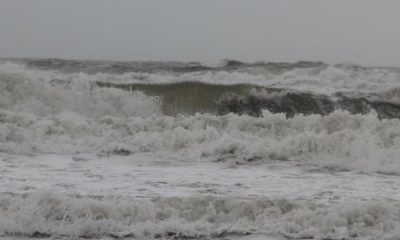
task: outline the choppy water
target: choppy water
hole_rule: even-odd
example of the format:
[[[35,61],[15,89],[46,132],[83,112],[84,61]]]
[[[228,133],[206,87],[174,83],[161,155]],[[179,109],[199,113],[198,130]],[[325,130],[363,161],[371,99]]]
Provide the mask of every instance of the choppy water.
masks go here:
[[[349,64],[331,65],[315,62],[249,64],[231,60],[214,65],[171,62],[125,62],[16,59],[2,59],[0,63],[0,233],[4,238],[35,237],[135,238],[264,239],[397,239],[400,234],[400,198],[398,188],[400,181],[400,72],[394,68],[363,67]]]

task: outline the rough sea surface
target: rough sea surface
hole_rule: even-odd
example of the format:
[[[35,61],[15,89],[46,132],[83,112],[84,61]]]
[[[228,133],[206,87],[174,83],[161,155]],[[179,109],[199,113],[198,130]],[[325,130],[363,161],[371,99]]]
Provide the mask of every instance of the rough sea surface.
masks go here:
[[[320,239],[395,240],[400,238],[400,68],[366,67],[349,64],[330,65],[319,62],[273,63],[244,63],[230,59],[217,64],[167,62],[136,62],[80,61],[53,59],[1,59],[0,64],[0,239],[222,239],[249,240]]]

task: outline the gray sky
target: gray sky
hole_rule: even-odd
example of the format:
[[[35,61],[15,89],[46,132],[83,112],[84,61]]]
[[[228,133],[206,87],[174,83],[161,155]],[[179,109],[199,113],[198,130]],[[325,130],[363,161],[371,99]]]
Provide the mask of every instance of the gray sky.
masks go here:
[[[225,58],[232,58],[245,61],[279,61],[320,60],[333,63],[340,62],[351,62],[369,65],[400,65],[400,0],[209,0],[45,0],[0,0],[0,57],[49,57],[83,59],[143,60],[215,61]]]

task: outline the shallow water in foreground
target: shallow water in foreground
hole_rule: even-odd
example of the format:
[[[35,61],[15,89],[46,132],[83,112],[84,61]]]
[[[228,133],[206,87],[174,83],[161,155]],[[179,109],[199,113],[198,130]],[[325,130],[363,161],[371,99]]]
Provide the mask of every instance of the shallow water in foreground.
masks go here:
[[[235,165],[205,162],[200,160],[196,161],[166,159],[161,156],[150,154],[141,154],[130,156],[99,157],[95,155],[76,155],[72,156],[56,155],[20,156],[0,154],[1,160],[0,165],[1,169],[0,176],[2,180],[0,186],[3,192],[22,193],[29,191],[57,192],[62,193],[69,192],[83,195],[98,196],[113,195],[149,199],[163,197],[187,197],[198,194],[209,194],[215,196],[226,196],[234,198],[281,198],[289,200],[307,200],[322,203],[332,203],[355,200],[393,200],[400,199],[400,178],[395,175],[385,175],[373,173],[360,173],[349,171],[337,171],[325,170],[314,167],[300,167],[292,163],[273,162],[265,164]]]
[[[395,239],[400,223],[400,190],[400,178],[393,175],[324,170],[313,167],[300,167],[292,163],[275,162],[259,164],[241,165],[170,159],[152,154],[140,154],[132,156],[99,157],[95,155],[47,155],[21,156],[1,154],[0,169],[1,187],[0,201],[2,220],[0,230],[7,235],[46,237],[81,236],[105,239],[118,238],[159,238],[242,239],[283,239],[294,238],[305,239],[312,236],[317,239],[350,236],[378,237],[388,235],[388,239]]]

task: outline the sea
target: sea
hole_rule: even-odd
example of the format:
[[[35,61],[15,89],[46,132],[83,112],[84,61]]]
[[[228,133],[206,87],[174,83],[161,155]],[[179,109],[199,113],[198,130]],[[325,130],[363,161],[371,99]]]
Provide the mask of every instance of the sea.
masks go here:
[[[299,239],[338,240],[400,240],[400,67],[367,67],[349,63],[337,64],[303,61],[292,63],[261,62],[249,63],[227,59],[217,63],[136,61],[130,62],[48,59],[0,59],[0,239],[141,239],[276,240]]]

